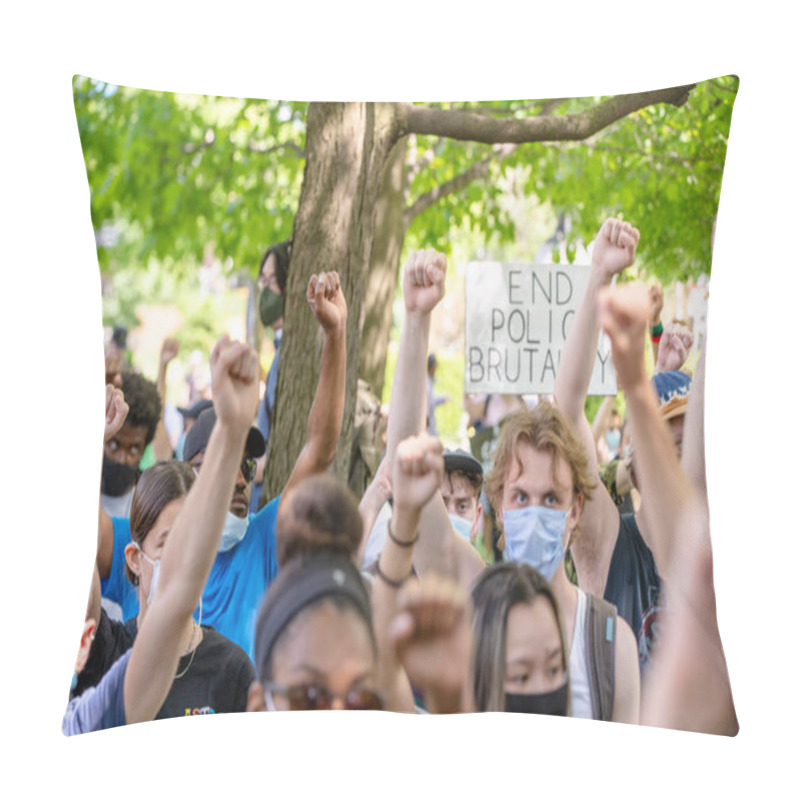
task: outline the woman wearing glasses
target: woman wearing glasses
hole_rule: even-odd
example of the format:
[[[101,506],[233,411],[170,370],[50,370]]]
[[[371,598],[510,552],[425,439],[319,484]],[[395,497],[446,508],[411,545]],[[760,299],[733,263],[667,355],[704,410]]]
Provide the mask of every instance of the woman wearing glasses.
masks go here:
[[[242,711],[246,709],[247,690],[254,675],[252,664],[244,650],[208,625],[202,625],[202,599],[199,611],[199,622],[189,619],[181,634],[181,656],[173,683],[165,701],[155,718],[160,719],[181,716]],[[130,516],[131,542],[125,549],[127,578],[138,588],[139,614],[126,622],[126,629],[134,637],[141,626],[156,587],[160,562],[169,533],[195,480],[195,474],[191,467],[181,461],[159,462],[143,473],[134,495]]]

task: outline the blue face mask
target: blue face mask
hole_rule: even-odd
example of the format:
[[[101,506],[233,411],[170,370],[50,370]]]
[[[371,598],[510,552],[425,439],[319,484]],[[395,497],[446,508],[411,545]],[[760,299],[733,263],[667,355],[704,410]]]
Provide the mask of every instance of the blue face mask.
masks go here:
[[[503,525],[505,533],[504,559],[511,561],[525,563],[537,570],[548,582],[552,579],[565,554],[564,537],[568,512],[547,508],[543,506],[529,506],[521,509],[503,510]]]
[[[160,559],[153,560],[146,555],[140,546],[141,556],[153,567],[153,574],[150,583],[150,587],[147,599],[147,606],[151,604],[156,588],[160,567]]]
[[[613,451],[617,451],[620,445],[621,437],[621,430],[608,430],[605,435],[606,442],[609,448]]]
[[[218,550],[220,553],[231,549],[244,539],[249,523],[248,517],[239,517],[228,511],[226,517]]]
[[[454,529],[462,538],[469,542],[471,537],[472,529],[474,523],[466,519],[455,514],[450,514],[449,518]]]

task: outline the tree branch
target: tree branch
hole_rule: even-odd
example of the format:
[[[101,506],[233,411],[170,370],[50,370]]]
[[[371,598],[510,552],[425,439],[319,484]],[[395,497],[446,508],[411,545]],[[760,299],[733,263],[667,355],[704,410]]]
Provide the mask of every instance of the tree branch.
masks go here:
[[[305,157],[305,150],[294,142],[285,142],[269,147],[262,143],[251,140],[247,145],[247,149],[251,152],[262,154],[267,154],[282,150],[291,150],[300,157]]]
[[[404,219],[406,228],[414,218],[444,197],[459,191],[474,181],[487,177],[490,165],[494,161],[499,162],[508,157],[516,149],[516,145],[503,145],[495,148],[492,155],[472,165],[463,172],[420,196],[409,206],[404,211]]]
[[[648,92],[615,96],[583,112],[561,116],[535,116],[520,120],[497,119],[467,112],[447,111],[404,103],[399,110],[399,126],[401,134],[413,133],[495,144],[546,141],[584,140],[616,121],[640,109],[659,103],[669,103],[676,106],[682,106],[688,99],[692,85]]]

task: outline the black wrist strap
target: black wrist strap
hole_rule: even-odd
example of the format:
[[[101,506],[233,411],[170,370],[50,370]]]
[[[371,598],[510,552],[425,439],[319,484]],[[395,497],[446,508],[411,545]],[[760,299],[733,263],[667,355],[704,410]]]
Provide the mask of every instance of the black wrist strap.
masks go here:
[[[405,541],[399,539],[392,533],[392,521],[390,518],[387,528],[388,535],[391,541],[397,545],[405,548],[412,547],[419,539],[419,531],[413,539]]]
[[[380,560],[377,561],[375,566],[377,575],[388,585],[393,588],[398,589],[402,587],[407,580],[411,577],[412,572],[406,578],[396,581],[388,577],[382,570],[380,566]]]

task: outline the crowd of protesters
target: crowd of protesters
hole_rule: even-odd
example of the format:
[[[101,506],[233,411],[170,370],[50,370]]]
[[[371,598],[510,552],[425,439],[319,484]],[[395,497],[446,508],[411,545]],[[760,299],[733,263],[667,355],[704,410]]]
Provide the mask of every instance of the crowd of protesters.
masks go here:
[[[568,332],[552,397],[509,406],[485,475],[482,460],[462,449],[444,450],[436,434],[433,382],[437,361],[428,351],[431,314],[445,294],[446,259],[434,250],[412,252],[401,276],[405,311],[381,461],[359,499],[332,470],[345,412],[347,302],[336,271],[311,276],[306,292],[308,311],[323,333],[320,369],[303,448],[280,494],[265,498],[266,441],[272,432],[284,302],[292,252],[288,242],[267,249],[259,277],[261,320],[276,331],[276,356],[261,393],[258,359],[253,349],[222,335],[210,355],[211,397],[182,410],[184,428],[174,449],[164,426],[166,366],[178,351],[174,340],[165,341],[156,382],[123,367],[116,338],[107,361],[106,412],[95,568],[63,731],[73,734],[158,718],[239,711],[341,709],[434,713],[501,711],[559,715],[734,735],[738,727],[715,611],[704,469],[703,398],[705,348],[693,377],[682,371],[693,341],[690,330],[660,321],[664,294],[636,282],[612,287],[613,278],[633,264],[640,233],[628,223],[610,218],[602,226],[593,245],[590,279]],[[600,330],[605,331],[626,409],[624,419],[609,398],[590,425],[584,412]],[[650,338],[656,372],[647,376],[646,339]]]

